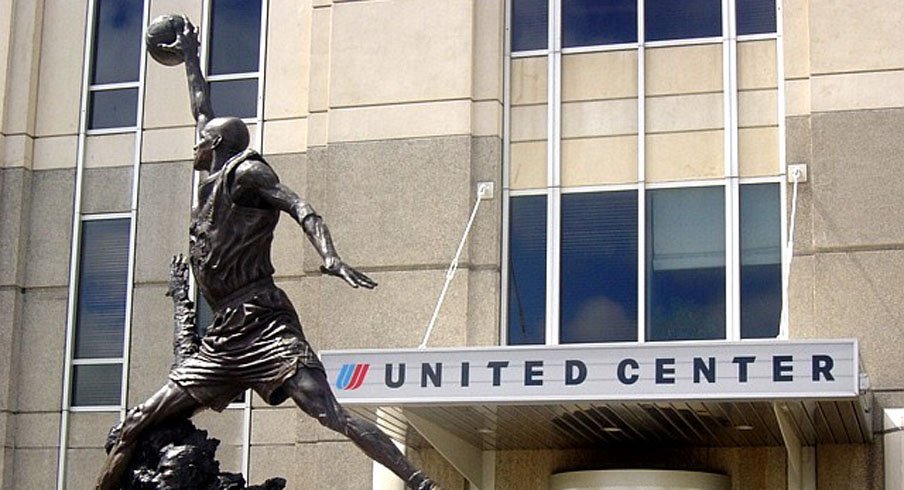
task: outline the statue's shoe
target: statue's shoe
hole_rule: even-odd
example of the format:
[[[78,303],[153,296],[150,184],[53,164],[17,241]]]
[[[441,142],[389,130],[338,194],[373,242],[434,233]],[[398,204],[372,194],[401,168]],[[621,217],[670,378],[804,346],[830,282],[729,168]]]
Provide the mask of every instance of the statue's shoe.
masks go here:
[[[439,486],[428,477],[427,477],[420,471],[418,471],[409,478],[408,487],[414,490],[443,490]]]

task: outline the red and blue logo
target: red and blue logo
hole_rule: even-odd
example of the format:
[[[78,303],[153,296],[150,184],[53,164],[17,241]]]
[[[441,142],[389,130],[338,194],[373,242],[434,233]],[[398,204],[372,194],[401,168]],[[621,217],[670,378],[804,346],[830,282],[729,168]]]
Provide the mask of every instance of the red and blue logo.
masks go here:
[[[343,364],[336,380],[336,388],[343,390],[354,390],[361,387],[365,379],[370,367],[370,364],[359,363],[357,364]]]

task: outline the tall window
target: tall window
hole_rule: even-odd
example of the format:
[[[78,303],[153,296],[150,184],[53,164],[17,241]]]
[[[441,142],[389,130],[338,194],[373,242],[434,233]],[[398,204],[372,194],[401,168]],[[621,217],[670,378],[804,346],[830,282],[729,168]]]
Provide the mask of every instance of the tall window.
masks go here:
[[[728,0],[724,10],[722,0],[511,0],[507,112],[505,199],[507,204],[505,334],[508,345],[527,344],[771,338],[778,336],[782,299],[782,191],[784,168],[781,152],[781,40],[776,31],[775,0]]]
[[[508,288],[509,293],[508,320],[508,339],[511,344],[541,344],[545,341],[546,295],[546,221],[547,201],[546,196],[525,196],[517,199],[512,199],[510,207],[511,216]]]
[[[137,124],[137,112],[142,31],[143,2],[131,0],[97,0],[95,12],[92,62],[90,76],[88,111],[88,130],[108,130],[114,128],[134,128]]]
[[[78,282],[78,293],[71,392],[71,406],[120,406],[126,306],[128,283],[128,265],[130,226],[130,218],[109,219],[84,220],[82,224]]]
[[[233,116],[243,118],[256,118],[258,113],[258,81],[260,74],[260,44],[262,13],[261,0],[210,0],[210,28],[207,76],[214,113],[219,116]]]
[[[561,197],[560,320],[561,330],[560,341],[564,343],[580,342],[637,341],[637,225],[637,193],[633,191],[613,191],[615,192],[566,194]]]

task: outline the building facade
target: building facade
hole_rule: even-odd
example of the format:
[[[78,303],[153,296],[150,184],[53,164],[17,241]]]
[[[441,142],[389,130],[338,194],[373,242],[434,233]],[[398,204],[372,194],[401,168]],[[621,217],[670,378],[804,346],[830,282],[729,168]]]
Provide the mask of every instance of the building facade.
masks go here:
[[[154,63],[143,45],[143,26],[162,13],[185,13],[201,28],[202,58],[216,114],[241,116],[252,130],[252,146],[326,219],[342,257],[381,284],[375,291],[354,290],[319,272],[320,259],[292,220],[282,220],[273,247],[277,281],[295,303],[309,340],[323,355],[340,397],[351,409],[382,424],[446,489],[606,488],[607,473],[583,474],[597,486],[566,486],[570,471],[675,470],[724,475],[715,488],[904,488],[904,349],[900,344],[904,322],[904,227],[896,212],[904,203],[897,178],[904,151],[904,6],[878,0],[358,0],[0,0],[0,299],[0,482],[7,489],[92,489],[108,429],[164,383],[172,360],[172,304],[164,295],[171,256],[185,252],[195,176],[191,166],[194,132],[183,69]],[[401,488],[344,438],[329,432],[288,403],[273,408],[249,392],[221,413],[202,412],[195,422],[222,441],[218,454],[223,470],[244,472],[252,483],[283,475],[291,488]],[[609,363],[614,389],[591,390],[594,363]],[[781,387],[793,382],[829,383],[846,375],[847,391]],[[366,358],[372,374],[352,384],[341,366]],[[468,222],[473,221],[443,302],[435,308]],[[482,384],[513,390],[458,396],[453,390]],[[579,392],[543,391],[556,382],[588,388]],[[357,398],[353,389],[369,382],[378,395]],[[422,391],[405,392],[404,375]],[[827,360],[833,344],[849,349]]]

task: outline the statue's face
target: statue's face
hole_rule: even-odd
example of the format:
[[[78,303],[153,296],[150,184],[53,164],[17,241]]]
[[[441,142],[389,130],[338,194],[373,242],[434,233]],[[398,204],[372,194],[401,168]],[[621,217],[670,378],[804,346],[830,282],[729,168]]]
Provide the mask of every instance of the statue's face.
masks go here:
[[[195,170],[210,171],[213,158],[213,152],[217,138],[206,132],[202,132],[202,139],[194,146],[194,159],[193,166]]]
[[[205,482],[216,475],[204,471],[211,468],[200,464],[205,456],[212,459],[213,454],[204,454],[197,446],[187,445],[170,445],[162,450],[161,458],[158,464],[157,471],[151,482],[160,490],[191,490],[199,488]]]

